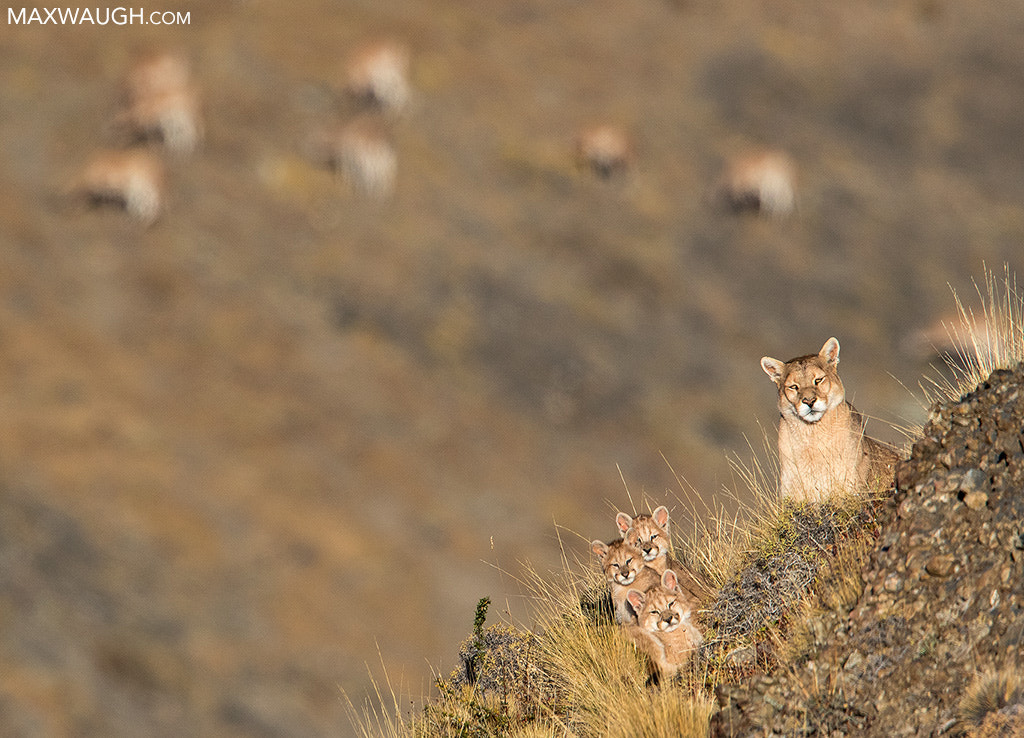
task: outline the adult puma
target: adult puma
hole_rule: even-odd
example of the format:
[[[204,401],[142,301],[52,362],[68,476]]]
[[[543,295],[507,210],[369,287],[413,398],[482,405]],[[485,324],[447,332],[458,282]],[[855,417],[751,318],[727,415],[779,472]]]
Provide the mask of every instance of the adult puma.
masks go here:
[[[799,501],[823,502],[837,495],[869,488],[876,483],[891,479],[898,456],[893,448],[865,435],[863,417],[845,398],[845,390],[837,371],[840,347],[838,340],[832,336],[818,354],[799,357],[785,362],[766,356],[761,359],[762,369],[778,386],[780,495]]]

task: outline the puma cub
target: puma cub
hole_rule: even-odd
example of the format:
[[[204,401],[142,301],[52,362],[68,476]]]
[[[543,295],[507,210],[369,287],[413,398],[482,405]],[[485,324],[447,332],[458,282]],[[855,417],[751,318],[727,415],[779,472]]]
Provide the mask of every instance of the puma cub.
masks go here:
[[[637,626],[627,626],[627,631],[639,648],[649,656],[653,667],[661,677],[673,677],[688,661],[693,651],[704,641],[701,632],[692,622],[692,614],[698,603],[684,593],[674,572],[670,568],[664,572],[659,583],[645,592],[632,588],[628,589],[627,600],[639,616]]]
[[[644,562],[661,576],[668,568],[677,572],[681,588],[696,600],[700,600],[710,593],[710,588],[702,582],[689,567],[673,558],[669,553],[670,541],[668,532],[669,514],[667,507],[659,506],[651,515],[641,514],[634,518],[620,511],[616,517],[616,523],[626,542],[642,551]]]
[[[636,623],[637,617],[627,600],[627,593],[630,588],[644,590],[660,583],[660,573],[645,565],[642,551],[621,539],[608,544],[596,539],[591,544],[591,549],[601,560],[604,573],[608,583],[614,608],[616,622],[621,624]]]
[[[799,501],[822,502],[838,494],[851,492],[892,477],[898,456],[894,449],[865,435],[863,417],[845,398],[845,390],[837,372],[840,347],[838,340],[832,336],[817,354],[799,357],[785,362],[766,356],[761,359],[762,368],[778,387],[780,495]]]

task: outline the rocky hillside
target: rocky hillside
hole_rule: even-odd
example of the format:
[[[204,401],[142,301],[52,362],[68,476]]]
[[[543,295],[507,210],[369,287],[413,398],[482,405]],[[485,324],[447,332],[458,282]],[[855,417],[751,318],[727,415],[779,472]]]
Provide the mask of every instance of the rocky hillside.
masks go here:
[[[811,626],[817,641],[795,667],[717,690],[721,709],[712,719],[711,736],[849,736],[1024,735],[1020,685],[999,677],[1021,667],[1024,619],[1024,364],[1012,370],[1000,370],[959,401],[937,404],[909,459],[899,465],[897,494],[887,503],[880,537],[863,574],[863,593],[853,608],[823,615]]]

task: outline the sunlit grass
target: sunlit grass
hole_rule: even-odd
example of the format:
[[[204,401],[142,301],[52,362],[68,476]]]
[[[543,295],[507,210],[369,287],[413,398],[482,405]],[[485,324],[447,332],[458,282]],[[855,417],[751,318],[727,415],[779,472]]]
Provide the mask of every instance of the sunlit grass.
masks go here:
[[[940,374],[924,378],[922,388],[929,403],[939,400],[956,400],[987,379],[993,371],[1012,367],[1024,360],[1024,297],[1018,288],[1016,275],[1010,273],[1008,265],[1004,265],[1002,280],[986,268],[983,286],[973,282],[980,306],[976,309],[968,304],[953,289],[953,295],[957,310],[958,323],[945,326],[954,350],[943,357],[951,377]]]

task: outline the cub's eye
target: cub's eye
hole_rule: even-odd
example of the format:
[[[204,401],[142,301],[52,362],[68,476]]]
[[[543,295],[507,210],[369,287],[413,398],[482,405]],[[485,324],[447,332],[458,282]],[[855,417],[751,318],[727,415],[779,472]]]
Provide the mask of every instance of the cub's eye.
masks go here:
[[[814,385],[817,386],[823,381],[824,377],[819,377],[814,380]]]
[[[787,388],[793,391],[797,391],[799,390],[799,386],[797,384],[793,384],[791,385]]]
[[[656,540],[657,536],[657,534],[652,534],[650,538],[650,541],[652,541]]]
[[[625,563],[627,565],[631,564],[632,560],[632,557],[631,557],[627,559]]]

